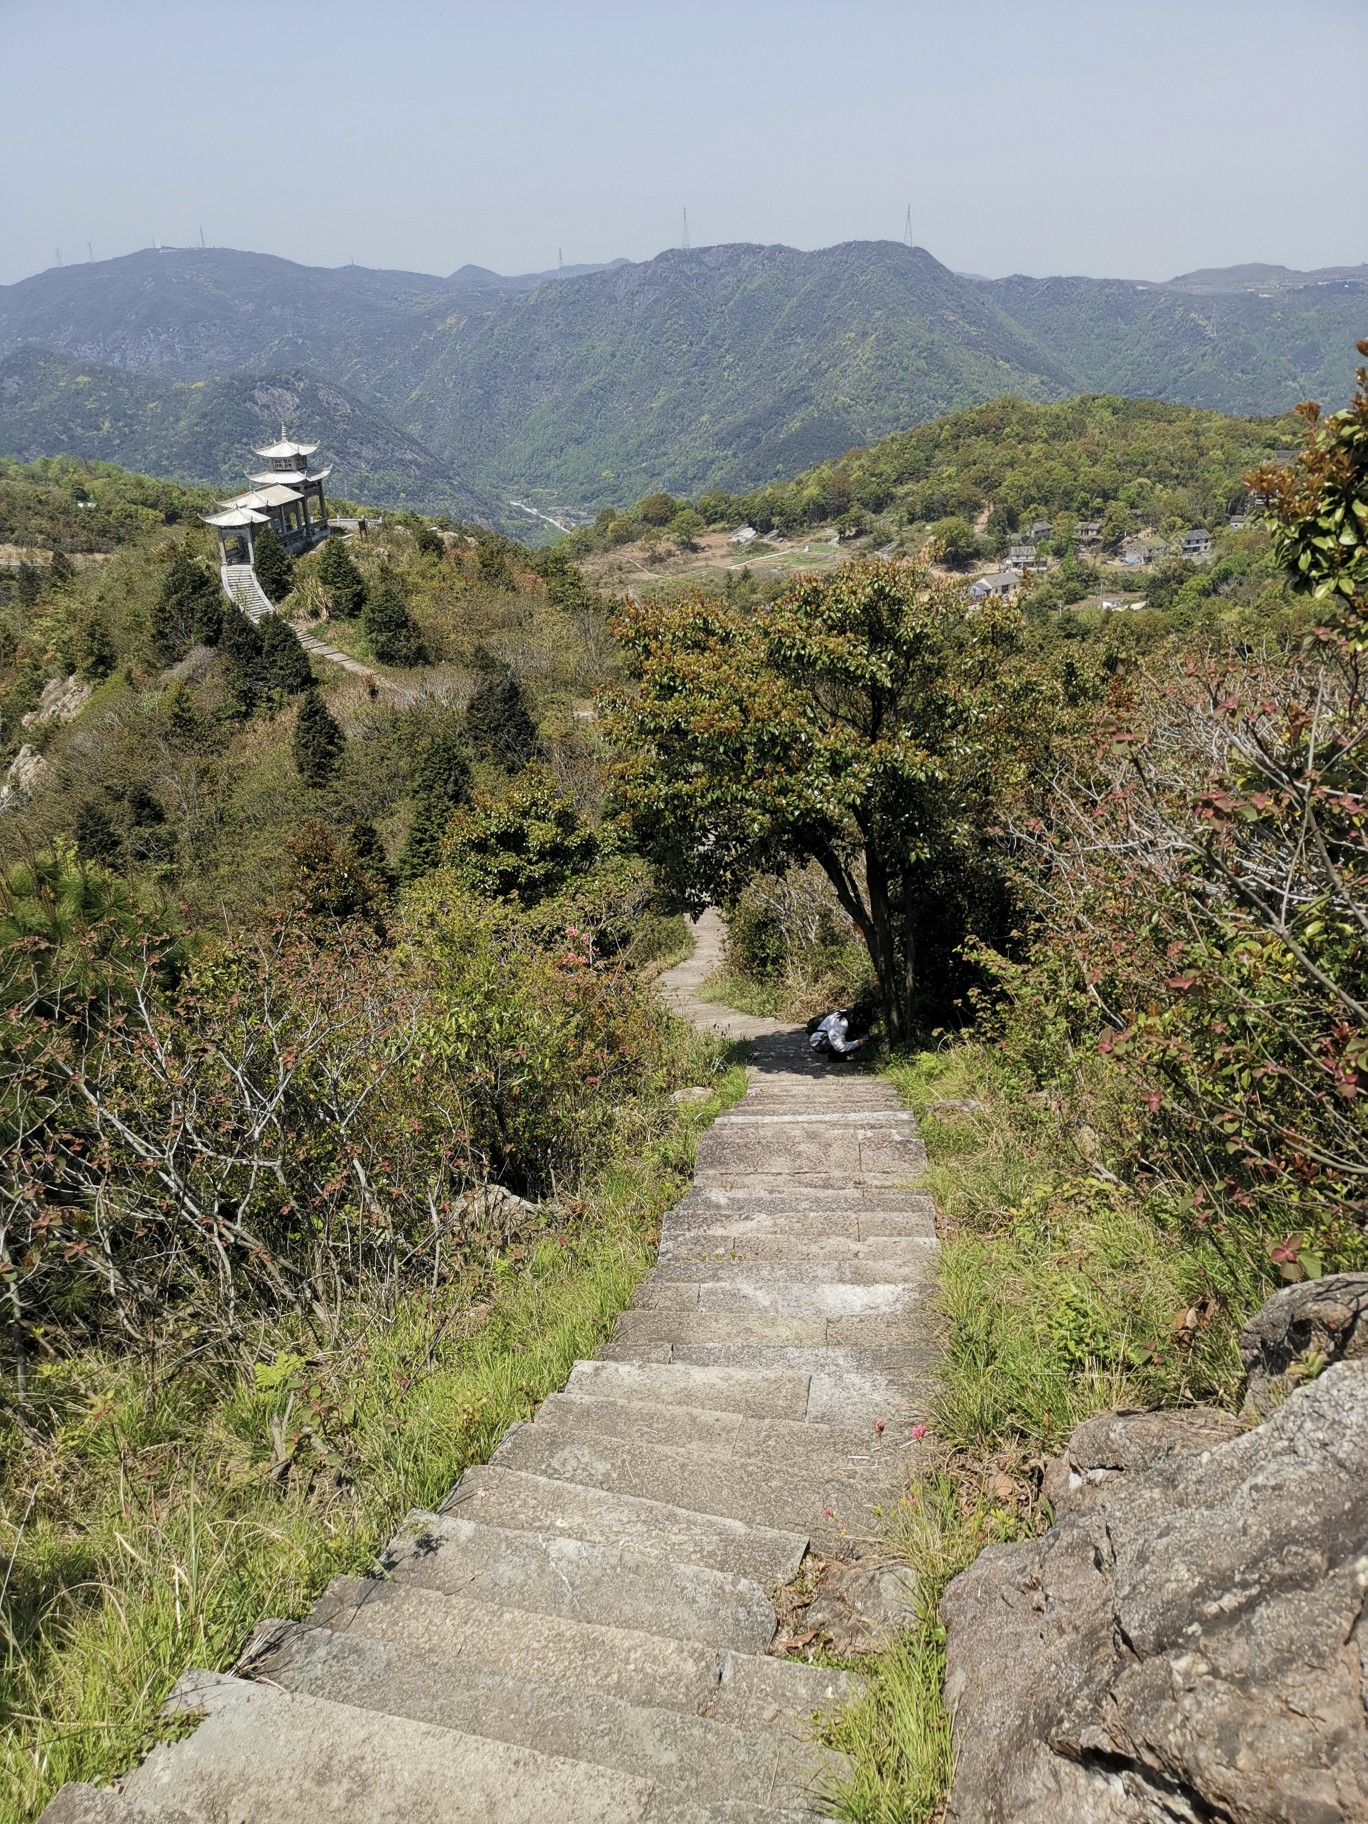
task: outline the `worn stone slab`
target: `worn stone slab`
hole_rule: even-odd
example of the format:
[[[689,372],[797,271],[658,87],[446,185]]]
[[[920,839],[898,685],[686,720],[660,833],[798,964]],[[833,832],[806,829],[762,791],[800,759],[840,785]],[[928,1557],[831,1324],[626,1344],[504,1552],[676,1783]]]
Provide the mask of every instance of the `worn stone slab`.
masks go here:
[[[789,1465],[781,1473],[774,1464],[720,1456],[690,1447],[669,1447],[603,1434],[563,1431],[552,1418],[518,1426],[503,1439],[493,1463],[533,1475],[670,1505],[698,1515],[727,1517],[753,1526],[797,1530],[822,1551],[839,1550],[838,1528],[831,1516],[838,1510],[847,1526],[867,1534],[871,1528],[870,1504],[879,1489],[871,1477],[858,1474],[859,1467],[838,1459],[818,1470]]]
[[[486,1526],[452,1514],[412,1514],[381,1559],[382,1574],[402,1587],[462,1596],[544,1617],[562,1618],[690,1640],[709,1647],[761,1654],[773,1639],[777,1620],[762,1582],[698,1565],[663,1562],[656,1554],[521,1529]]]
[[[751,1419],[743,1415],[633,1400],[602,1399],[569,1393],[550,1396],[538,1411],[536,1425],[553,1424],[559,1431],[593,1437],[612,1437],[769,1466],[778,1473],[789,1467],[803,1473],[822,1473],[830,1470],[880,1480],[903,1473],[904,1464],[894,1461],[871,1426],[825,1426],[802,1420]]]
[[[459,1824],[561,1824],[568,1818],[593,1818],[603,1824],[657,1824],[662,1796],[653,1781],[418,1722],[277,1691],[263,1684],[192,1673],[182,1680],[174,1697],[178,1707],[206,1712],[198,1728],[179,1741],[159,1744],[124,1787],[135,1801],[172,1799],[206,1821],[256,1819],[279,1824]]]
[[[818,1778],[829,1782],[843,1771],[840,1759],[778,1730],[745,1730],[671,1707],[634,1703],[589,1687],[551,1683],[434,1652],[315,1627],[297,1632],[290,1654],[278,1658],[271,1681],[292,1693],[438,1726],[489,1740],[536,1749],[541,1754],[636,1775],[702,1804],[728,1798],[757,1803],[807,1803]]]
[[[936,1206],[928,1193],[915,1187],[871,1187],[857,1183],[830,1190],[786,1179],[774,1188],[763,1190],[755,1184],[745,1184],[733,1189],[695,1185],[667,1216],[667,1222],[677,1214],[698,1209],[745,1214],[763,1211],[778,1214],[806,1211],[810,1212],[859,1210],[864,1212],[887,1211],[891,1213],[920,1212],[933,1224]]]
[[[344,1577],[335,1579],[304,1624],[270,1624],[259,1632],[264,1647],[253,1664],[270,1673],[272,1640],[309,1624],[465,1661],[554,1684],[582,1686],[632,1703],[667,1706],[693,1714],[705,1713],[742,1730],[779,1722],[796,1727],[815,1710],[854,1697],[860,1684],[854,1676],[762,1654],[745,1654],[695,1641],[504,1607],[460,1594],[448,1594],[379,1580]]]
[[[792,1530],[750,1525],[733,1518],[703,1514],[650,1498],[614,1493],[564,1480],[489,1465],[468,1469],[442,1509],[487,1525],[515,1526],[528,1530],[557,1532],[592,1543],[622,1545],[678,1563],[695,1564],[771,1583],[786,1581],[795,1574],[807,1548],[807,1537]]]
[[[809,1378],[807,1372],[737,1367],[669,1366],[662,1368],[647,1364],[599,1359],[577,1362],[566,1385],[568,1392],[619,1399],[641,1399],[657,1405],[679,1405],[766,1418],[803,1419],[808,1404]]]
[[[747,1238],[731,1237],[723,1230],[664,1237],[653,1279],[666,1282],[679,1277],[705,1278],[714,1264],[773,1264],[778,1271],[790,1266],[822,1265],[836,1268],[836,1277],[845,1266],[872,1270],[876,1276],[917,1277],[933,1272],[938,1243],[934,1235],[884,1237],[858,1242],[824,1236],[801,1238],[785,1235],[764,1235]]]

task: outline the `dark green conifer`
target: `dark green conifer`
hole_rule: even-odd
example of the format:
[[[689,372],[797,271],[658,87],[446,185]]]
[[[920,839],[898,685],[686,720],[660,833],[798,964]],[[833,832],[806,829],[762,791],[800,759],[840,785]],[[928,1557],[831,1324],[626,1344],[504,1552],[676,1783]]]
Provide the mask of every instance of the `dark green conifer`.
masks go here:
[[[386,571],[368,597],[363,613],[363,627],[375,657],[382,663],[404,666],[415,666],[427,662],[427,653],[419,630],[410,615],[398,581],[392,572]]]
[[[224,608],[218,647],[227,662],[231,686],[242,714],[249,713],[267,688],[261,636],[256,627],[234,602]]]
[[[280,603],[292,591],[294,580],[294,564],[271,526],[263,524],[253,538],[253,564],[258,582],[272,604]]]
[[[263,674],[266,688],[292,695],[309,688],[314,681],[307,654],[290,624],[277,614],[262,615],[257,629],[261,645]]]
[[[85,799],[77,807],[73,821],[72,834],[80,859],[108,865],[116,861],[121,847],[120,835],[106,804],[96,799]]]
[[[421,755],[414,776],[414,813],[399,866],[402,879],[413,880],[430,871],[440,861],[442,836],[454,810],[468,800],[471,780],[470,762],[463,744],[454,736],[444,734],[428,742]]]
[[[350,619],[359,614],[365,605],[367,590],[364,579],[341,541],[331,538],[323,547],[317,562],[317,576],[327,595],[331,614],[339,618]]]
[[[187,542],[177,549],[165,571],[152,617],[151,642],[156,659],[167,665],[176,663],[195,643],[215,644],[219,637],[224,612],[219,580]]]
[[[511,773],[519,771],[536,757],[539,750],[538,734],[520,681],[511,669],[505,667],[483,676],[465,710],[465,728],[472,750],[478,758],[495,763]]]
[[[337,773],[345,747],[345,736],[315,687],[306,690],[301,697],[292,740],[293,758],[301,780],[308,786],[318,788],[327,784]]]

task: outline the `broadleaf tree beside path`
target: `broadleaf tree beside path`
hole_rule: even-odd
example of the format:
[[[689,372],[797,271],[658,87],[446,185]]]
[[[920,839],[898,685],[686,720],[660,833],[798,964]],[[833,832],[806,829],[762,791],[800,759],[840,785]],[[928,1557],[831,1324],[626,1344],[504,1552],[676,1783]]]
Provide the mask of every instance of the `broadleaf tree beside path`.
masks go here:
[[[1057,689],[1023,649],[1023,617],[1010,603],[971,601],[963,585],[937,575],[924,555],[911,559],[856,561],[825,577],[806,577],[774,602],[749,610],[704,593],[623,602],[615,629],[628,654],[628,681],[609,702],[608,726],[616,747],[614,785],[642,846],[680,901],[691,908],[732,901],[752,876],[811,859],[820,865],[869,949],[891,1042],[902,1043],[942,1009],[954,976],[954,953],[967,935],[985,926],[1002,927],[1005,901],[987,839],[998,804],[1041,758],[1059,709]]]

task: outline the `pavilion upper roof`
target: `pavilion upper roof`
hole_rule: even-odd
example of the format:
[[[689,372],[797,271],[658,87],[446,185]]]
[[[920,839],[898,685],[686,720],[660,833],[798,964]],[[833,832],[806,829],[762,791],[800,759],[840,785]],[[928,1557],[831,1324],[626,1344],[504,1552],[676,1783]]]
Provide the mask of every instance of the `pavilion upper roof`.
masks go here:
[[[302,443],[286,439],[282,425],[282,435],[280,440],[266,447],[254,447],[254,453],[265,459],[278,459],[290,457],[306,457],[314,453],[320,446],[316,443]]]

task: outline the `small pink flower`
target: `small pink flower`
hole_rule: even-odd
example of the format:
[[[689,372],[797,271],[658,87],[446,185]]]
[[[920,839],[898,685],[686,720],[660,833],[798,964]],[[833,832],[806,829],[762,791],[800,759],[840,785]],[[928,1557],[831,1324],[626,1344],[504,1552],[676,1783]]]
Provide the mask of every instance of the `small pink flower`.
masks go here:
[[[823,1509],[823,1518],[829,1518],[833,1517],[833,1510],[828,1507]]]
[[[875,1426],[876,1434],[880,1435],[884,1432],[886,1423],[883,1419],[875,1421]]]
[[[911,1433],[911,1437],[914,1442],[919,1442],[923,1440],[927,1433],[927,1427],[924,1425],[917,1425],[912,1428]]]

